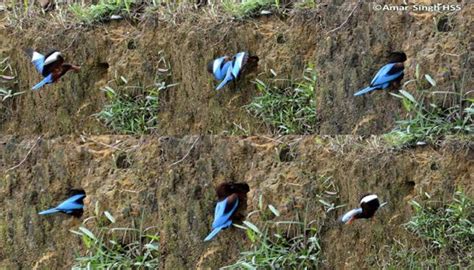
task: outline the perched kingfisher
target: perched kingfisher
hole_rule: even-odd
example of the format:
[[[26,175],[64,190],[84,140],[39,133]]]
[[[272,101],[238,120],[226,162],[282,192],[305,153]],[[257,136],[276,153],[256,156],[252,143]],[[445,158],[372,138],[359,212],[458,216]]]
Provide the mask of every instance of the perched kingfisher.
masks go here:
[[[239,52],[230,59],[227,55],[216,59],[212,61],[208,64],[208,71],[213,74],[216,79],[221,81],[215,90],[219,90],[231,81],[235,81],[246,73],[253,71],[257,67],[259,59],[258,56],[252,56],[247,52]]]
[[[362,197],[360,201],[360,208],[353,209],[343,215],[340,219],[341,223],[349,224],[353,222],[353,220],[358,219],[364,218],[367,219],[372,218],[380,206],[380,203],[378,198],[376,194],[367,194],[363,196]]]
[[[75,191],[73,195],[58,205],[57,207],[46,210],[39,212],[40,215],[45,215],[60,212],[78,217],[82,216],[83,212],[84,205],[83,201],[86,196],[85,192],[83,191]]]
[[[242,214],[238,212],[245,207],[247,202],[247,195],[246,195],[249,191],[249,186],[245,183],[223,183],[216,188],[216,191],[219,201],[216,206],[214,216],[214,220],[212,224],[212,231],[203,241],[209,241],[214,237],[223,229],[230,227],[233,221],[239,220],[243,218]]]
[[[354,96],[359,96],[365,94],[374,90],[382,89],[386,89],[395,82],[399,83],[403,79],[404,75],[404,63],[407,59],[406,54],[402,52],[390,52],[390,58],[389,63],[385,65],[377,72],[375,76],[371,82],[370,86],[363,89],[355,93]]]
[[[38,71],[45,78],[40,82],[31,88],[33,90],[37,90],[43,86],[47,84],[53,83],[59,80],[64,74],[70,70],[77,72],[80,70],[80,67],[68,63],[64,63],[64,59],[61,53],[56,50],[52,50],[45,56],[37,52],[30,48],[29,48],[24,51],[31,57],[31,60],[34,65]]]

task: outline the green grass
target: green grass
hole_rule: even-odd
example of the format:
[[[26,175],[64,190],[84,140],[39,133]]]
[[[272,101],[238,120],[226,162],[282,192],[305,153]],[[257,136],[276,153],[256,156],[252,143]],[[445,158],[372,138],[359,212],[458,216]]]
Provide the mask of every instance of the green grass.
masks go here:
[[[308,221],[305,217],[303,220],[297,217],[293,220],[289,221],[274,221],[266,219],[271,215],[276,217],[281,216],[279,212],[273,205],[268,205],[268,209],[263,209],[262,203],[259,203],[260,225],[256,225],[248,221],[244,221],[243,225],[235,225],[238,227],[245,230],[247,236],[250,240],[252,244],[250,250],[241,252],[240,256],[236,263],[225,267],[222,269],[314,269],[319,263],[321,250],[317,228],[312,227],[313,222]]]
[[[411,219],[406,225],[407,229],[413,232],[427,243],[430,248],[435,249],[449,249],[457,253],[473,252],[474,234],[474,207],[473,200],[461,192],[456,192],[451,203],[440,207],[433,207],[428,204],[422,205],[415,201],[411,202],[413,209],[415,213]]]
[[[388,142],[397,147],[415,144],[420,141],[427,142],[435,142],[447,135],[472,135],[474,131],[474,99],[469,97],[472,91],[468,92],[461,91],[459,92],[437,91],[436,82],[431,76],[427,75],[422,79],[419,75],[419,69],[417,66],[416,78],[405,83],[405,85],[415,82],[417,90],[414,95],[405,90],[400,90],[398,94],[391,94],[400,99],[401,103],[406,115],[405,119],[397,120],[397,127],[391,132],[385,136]],[[426,81],[430,83],[432,90],[424,89],[423,85],[426,85]]]
[[[304,72],[303,77],[297,80],[284,80],[285,86],[278,85],[277,82],[282,80],[272,79],[267,83],[260,80],[256,80],[256,85],[260,95],[254,98],[250,104],[245,106],[249,113],[260,119],[270,127],[277,133],[284,134],[309,134],[315,132],[317,123],[315,90],[316,82],[316,75],[314,69],[307,67]]]
[[[70,231],[80,237],[86,251],[84,256],[79,256],[75,258],[75,263],[72,269],[158,269],[159,265],[159,237],[155,227],[143,228],[143,216],[138,222],[133,221],[130,227],[114,227],[116,220],[110,213],[106,211],[101,216],[96,206],[96,216],[86,219],[83,225],[79,227],[77,231]],[[93,229],[85,224],[91,221],[95,222]]]
[[[81,22],[89,25],[109,20],[111,15],[126,15],[130,14],[131,5],[135,3],[135,0],[100,0],[98,4],[86,6],[79,4],[74,4],[69,7],[71,11]]]
[[[118,87],[122,89],[120,93],[109,86],[100,89],[105,92],[108,100],[108,102],[100,112],[96,114],[96,117],[108,127],[117,132],[125,134],[146,134],[151,133],[158,128],[158,121],[159,103],[158,90],[154,88],[148,89],[137,86],[144,93],[132,96],[124,92],[122,87]]]
[[[222,5],[224,11],[237,18],[241,19],[257,15],[261,10],[267,10],[279,7],[279,0],[244,0],[237,2],[230,0],[223,0]]]
[[[3,55],[0,55],[0,59],[2,59],[0,62],[0,123],[8,119],[9,116],[13,113],[12,108],[12,99],[22,94],[26,91],[17,91],[18,87],[16,77],[16,70],[12,68],[9,57],[3,57]]]
[[[318,5],[315,0],[300,0],[302,1],[297,1],[295,4],[295,8],[298,9],[313,9],[317,7]]]
[[[23,91],[19,92],[15,92],[15,91],[11,89],[7,89],[0,87],[0,100],[1,102],[6,101],[6,100],[22,94],[25,92]]]
[[[379,252],[368,256],[372,263],[376,261],[380,269],[398,270],[399,269],[415,270],[424,269],[473,269],[474,265],[473,251],[474,231],[473,223],[474,219],[473,200],[462,192],[456,192],[448,202],[433,201],[427,193],[428,200],[421,203],[414,201],[411,202],[414,213],[408,222],[402,226],[408,231],[408,235],[399,234],[399,239],[393,237],[393,242],[389,245],[383,246]]]
[[[116,80],[113,86],[107,86],[101,89],[106,94],[107,102],[99,113],[95,114],[96,118],[103,123],[109,128],[116,132],[124,134],[132,134],[139,135],[152,133],[157,130],[159,123],[158,115],[160,102],[159,97],[159,92],[172,87],[178,84],[168,84],[167,81],[171,75],[169,65],[162,59],[167,68],[158,70],[160,75],[155,79],[154,85],[150,86],[130,86],[128,81],[122,77]]]

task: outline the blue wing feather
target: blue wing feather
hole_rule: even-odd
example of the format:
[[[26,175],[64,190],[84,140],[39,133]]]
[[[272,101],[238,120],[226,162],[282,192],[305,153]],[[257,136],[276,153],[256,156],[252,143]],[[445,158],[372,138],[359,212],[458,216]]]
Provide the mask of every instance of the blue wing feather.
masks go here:
[[[40,215],[50,214],[60,212],[72,213],[73,210],[79,210],[84,208],[84,206],[82,203],[78,203],[78,199],[79,200],[85,197],[85,195],[83,194],[78,194],[69,198],[63,202],[58,205],[57,207],[43,211],[39,212]]]
[[[228,198],[227,198],[222,201],[218,202],[216,206],[214,216],[214,220],[212,224],[212,231],[204,240],[204,241],[208,241],[212,239],[219,232],[223,229],[228,227],[232,224],[232,220],[229,219],[236,210],[239,204],[239,202],[238,197],[231,209],[226,213],[227,204],[228,202]]]
[[[39,73],[42,73],[44,65],[45,57],[45,56],[37,52],[33,51],[32,56],[32,62]]]
[[[213,65],[213,74],[217,81],[218,80],[222,80],[225,76],[227,71],[226,66],[228,67],[227,63],[231,64],[230,63],[230,62],[225,63],[223,67],[221,68],[223,62],[225,61],[226,57],[227,56],[223,56],[214,60]]]
[[[82,208],[83,206],[82,204],[78,204],[77,201],[85,197],[85,195],[83,194],[78,194],[73,196],[72,196],[57,206],[56,208],[61,209],[79,209],[78,207]]]
[[[235,55],[235,58],[233,62],[234,62],[232,67],[232,71],[234,78],[236,78],[238,77],[240,72],[242,68],[243,62],[243,60],[246,54],[245,52],[240,52]]]
[[[229,68],[233,65],[231,63],[230,61],[225,63],[224,64],[222,67],[215,70],[214,75],[217,81],[218,80],[223,80],[225,77]]]
[[[373,79],[371,83],[371,86],[381,86],[392,81],[396,79],[401,75],[403,74],[403,70],[400,71],[394,74],[390,74],[391,70],[395,67],[396,63],[389,63],[381,68],[377,73]]]
[[[385,89],[389,87],[391,82],[403,75],[403,69],[397,73],[391,74],[394,70],[396,63],[389,63],[381,68],[376,74],[371,82],[370,86],[358,91],[353,95],[355,96],[359,96],[367,93],[377,89]]]
[[[71,202],[67,203],[62,203],[60,206],[56,207],[58,210],[63,211],[78,210],[83,209],[84,206],[81,204],[79,204],[74,202]]]
[[[234,213],[237,208],[239,203],[238,198],[236,201],[234,205],[231,210],[226,213],[225,212],[228,200],[226,197],[226,199],[222,201],[217,203],[215,211],[214,220],[212,227],[215,228],[221,226],[229,221],[230,216]]]

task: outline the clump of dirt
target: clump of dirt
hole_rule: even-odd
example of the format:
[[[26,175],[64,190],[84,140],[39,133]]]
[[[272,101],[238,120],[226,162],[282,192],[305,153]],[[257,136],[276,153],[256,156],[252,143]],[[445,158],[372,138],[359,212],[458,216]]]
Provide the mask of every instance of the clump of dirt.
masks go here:
[[[223,21],[198,12],[186,17],[176,24],[151,20],[141,24],[114,22],[86,29],[66,29],[43,22],[21,29],[10,29],[1,32],[1,39],[10,41],[1,48],[12,58],[13,66],[17,69],[19,81],[18,90],[28,90],[40,78],[21,50],[26,47],[34,47],[44,52],[50,47],[61,49],[70,61],[82,65],[81,74],[68,74],[60,83],[41,89],[42,97],[32,91],[18,98],[18,106],[0,129],[8,133],[61,135],[84,132],[97,134],[106,131],[91,115],[99,111],[105,102],[104,95],[99,89],[117,76],[123,76],[132,82],[150,86],[154,83],[162,55],[171,66],[172,81],[180,85],[161,92],[160,133],[168,135],[205,134],[217,134],[242,132],[241,127],[249,134],[266,133],[262,125],[242,108],[257,94],[251,80],[256,77],[267,78],[270,69],[281,75],[299,78],[306,64],[313,64],[318,75],[317,90],[317,112],[319,121],[317,134],[379,134],[391,129],[401,111],[400,102],[384,90],[365,97],[352,97],[353,93],[368,84],[374,74],[385,62],[388,50],[405,51],[408,57],[405,79],[415,78],[416,65],[420,65],[420,74],[430,74],[442,88],[448,91],[461,91],[461,80],[473,81],[471,76],[464,76],[469,69],[472,41],[470,37],[473,9],[470,5],[463,6],[462,10],[453,14],[402,12],[374,12],[366,2],[360,5],[349,18],[354,2],[337,5],[330,1],[314,10],[295,11],[289,16],[267,16],[241,21]],[[241,80],[235,89],[228,87],[221,91],[214,91],[216,83],[206,69],[207,61],[224,54],[231,54],[243,50],[249,51],[261,57],[258,74]]]
[[[215,268],[233,263],[241,249],[250,244],[244,232],[234,228],[223,231],[210,243],[203,242],[211,227],[216,198],[214,187],[223,182],[247,182],[251,189],[248,195],[248,212],[257,209],[260,195],[264,203],[276,206],[284,218],[292,218],[296,212],[306,212],[308,218],[318,220],[323,253],[323,267],[340,269],[345,268],[372,268],[377,266],[366,257],[375,255],[378,260],[386,259],[380,250],[396,241],[413,237],[401,225],[409,220],[412,210],[407,202],[426,193],[441,200],[449,199],[458,186],[472,197],[472,162],[474,155],[471,146],[449,143],[439,148],[428,146],[400,151],[388,150],[377,137],[366,140],[353,137],[283,137],[277,140],[264,137],[240,137],[190,136],[181,138],[167,137],[145,137],[138,139],[125,136],[64,136],[53,139],[19,138],[6,136],[0,144],[0,246],[0,268],[33,268],[64,269],[72,264],[76,252],[82,252],[80,242],[69,230],[76,229],[84,219],[93,215],[96,203],[100,204],[100,209],[110,211],[120,224],[125,224],[145,210],[147,214],[144,226],[157,226],[160,230],[160,250],[163,269]],[[338,226],[337,219],[344,211],[357,205],[360,195],[374,191],[387,205],[378,212],[374,222],[360,221],[348,226]],[[37,215],[38,211],[45,209],[64,199],[70,189],[82,188],[87,193],[84,216],[80,219],[59,215],[45,217]],[[333,194],[325,199],[336,205],[347,205],[329,213],[319,199],[326,194]],[[282,151],[291,145],[292,159],[281,159]],[[117,160],[128,160],[127,166],[117,166]],[[20,163],[18,167],[7,170]]]

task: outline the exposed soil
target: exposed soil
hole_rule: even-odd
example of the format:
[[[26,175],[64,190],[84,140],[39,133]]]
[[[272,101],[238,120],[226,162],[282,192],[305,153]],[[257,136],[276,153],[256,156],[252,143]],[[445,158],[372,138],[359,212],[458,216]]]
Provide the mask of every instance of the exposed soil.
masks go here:
[[[405,51],[407,56],[405,81],[414,78],[417,64],[422,75],[430,74],[445,91],[468,91],[472,86],[474,40],[472,34],[473,5],[464,4],[462,11],[452,14],[400,12],[373,12],[365,2],[348,17],[356,1],[326,0],[314,11],[297,11],[288,16],[262,16],[242,21],[212,18],[201,9],[178,17],[176,25],[160,19],[151,19],[139,24],[124,20],[91,27],[67,28],[49,22],[48,14],[20,29],[7,26],[4,14],[0,10],[0,53],[10,57],[10,63],[16,70],[18,83],[11,86],[26,93],[2,104],[0,120],[0,269],[69,269],[77,252],[82,252],[80,239],[69,231],[78,227],[84,219],[93,215],[96,203],[116,217],[119,224],[128,224],[130,219],[146,213],[145,225],[159,226],[162,269],[213,269],[233,263],[241,250],[251,244],[244,232],[235,228],[223,231],[210,243],[202,242],[211,227],[216,197],[214,187],[223,182],[247,182],[250,187],[247,212],[256,210],[260,194],[265,204],[273,204],[282,214],[281,219],[293,218],[296,213],[305,213],[319,229],[322,248],[322,269],[380,269],[389,258],[391,246],[400,241],[413,248],[420,244],[403,226],[412,215],[410,199],[422,200],[425,192],[442,201],[450,199],[457,188],[462,188],[467,195],[473,197],[473,143],[447,140],[435,147],[430,145],[395,151],[388,148],[379,136],[364,136],[388,132],[402,113],[401,103],[386,90],[355,99],[352,94],[368,84],[376,71],[384,64],[387,50]],[[319,124],[315,136],[287,136],[271,139],[265,126],[242,109],[257,93],[251,81],[256,78],[267,79],[271,68],[284,78],[298,78],[309,63],[314,64],[318,77],[316,92]],[[137,137],[113,135],[92,115],[101,110],[107,98],[100,88],[122,75],[132,84],[152,85],[162,64],[161,56],[171,65],[171,82],[179,85],[161,92],[160,125],[156,136]],[[217,93],[214,89],[216,83],[206,71],[207,62],[217,56],[242,50],[247,50],[261,57],[258,72],[239,81],[236,88],[228,87]],[[82,65],[81,73],[64,75],[60,83],[47,86],[39,92],[28,91],[40,78],[23,51],[24,47],[33,47],[43,52],[52,47],[60,49],[70,62]],[[374,191],[388,204],[378,212],[375,221],[359,221],[350,226],[338,226],[336,219],[346,210],[356,206],[360,195]],[[60,215],[45,217],[36,214],[66,198],[71,189],[84,189],[87,193],[85,214],[81,219]],[[347,204],[342,208],[326,213],[318,195],[337,205]],[[225,136],[236,132],[236,126],[241,126],[255,137]],[[327,187],[322,181],[329,177],[336,195],[326,196]],[[329,134],[350,136],[324,137]]]
[[[13,115],[2,124],[1,130],[8,133],[60,135],[83,132],[103,133],[105,129],[90,115],[99,111],[105,101],[104,94],[98,89],[114,78],[124,76],[132,84],[151,85],[155,79],[162,55],[170,63],[172,72],[171,80],[180,85],[162,92],[161,125],[158,133],[168,135],[219,134],[232,132],[238,124],[253,134],[269,133],[261,124],[242,108],[257,93],[251,81],[256,76],[261,79],[268,78],[270,68],[285,78],[299,78],[306,64],[313,64],[318,74],[317,94],[318,134],[381,134],[392,128],[401,111],[400,102],[385,90],[363,97],[354,98],[352,94],[367,84],[386,60],[388,50],[406,52],[407,56],[405,81],[415,77],[416,65],[420,66],[420,74],[430,74],[445,91],[466,91],[472,83],[472,52],[473,41],[471,29],[474,12],[472,5],[467,5],[459,12],[452,14],[401,12],[373,12],[367,4],[362,4],[342,27],[332,32],[346,20],[354,4],[349,3],[339,6],[329,1],[329,5],[321,4],[315,11],[298,11],[287,17],[265,16],[243,21],[217,20],[198,12],[182,15],[176,24],[151,19],[138,25],[127,22],[111,22],[97,27],[65,29],[43,20],[22,29],[5,28],[2,32],[2,40],[8,40],[1,50],[11,57],[13,66],[18,70],[19,90],[26,90],[36,83],[40,78],[21,49],[32,46],[43,52],[51,47],[60,48],[71,62],[81,64],[83,68],[79,74],[67,74],[60,84],[49,86],[42,90],[42,96],[30,91],[20,97]],[[246,49],[261,58],[258,74],[249,76],[238,83],[237,88],[227,87],[222,91],[213,91],[216,83],[206,71],[207,61],[225,53],[230,54]],[[450,24],[438,29],[437,22],[447,19]]]
[[[74,253],[79,251],[80,239],[68,231],[76,228],[85,217],[92,216],[97,202],[103,210],[108,210],[122,223],[128,223],[132,217],[140,217],[140,211],[146,211],[146,224],[158,226],[160,230],[162,269],[215,268],[233,263],[240,250],[249,243],[243,232],[237,229],[225,230],[210,244],[202,241],[209,231],[216,197],[213,187],[225,181],[234,182],[243,181],[249,184],[248,212],[257,209],[259,196],[263,195],[264,203],[277,206],[284,219],[293,218],[295,213],[306,213],[310,220],[315,220],[320,231],[325,269],[348,269],[373,268],[388,258],[383,251],[395,241],[406,241],[413,238],[401,225],[407,222],[412,213],[408,202],[416,197],[419,201],[425,192],[441,200],[449,199],[457,187],[461,187],[469,196],[473,195],[473,146],[450,142],[438,149],[429,146],[396,152],[373,145],[378,139],[361,140],[351,137],[326,138],[316,137],[287,137],[276,140],[263,137],[185,137],[180,139],[169,137],[147,137],[136,139],[124,136],[96,136],[79,138],[67,136],[49,140],[40,140],[24,163],[15,169],[6,171],[22,160],[37,139],[4,138],[0,147],[0,206],[0,241],[3,247],[0,253],[0,267],[11,268],[63,269],[72,264]],[[350,226],[338,226],[336,219],[343,211],[356,206],[360,195],[369,191],[377,193],[388,204],[378,212],[375,221],[359,221]],[[86,209],[82,220],[60,215],[45,217],[36,214],[66,197],[69,189],[82,188],[87,192]],[[322,198],[337,205],[344,204],[348,206],[326,214],[318,196],[326,196],[322,176],[331,176],[335,188],[328,188],[327,192],[337,190],[337,195]],[[289,145],[294,156],[290,161],[280,159],[281,150]],[[120,166],[123,155],[127,156],[128,166]]]

